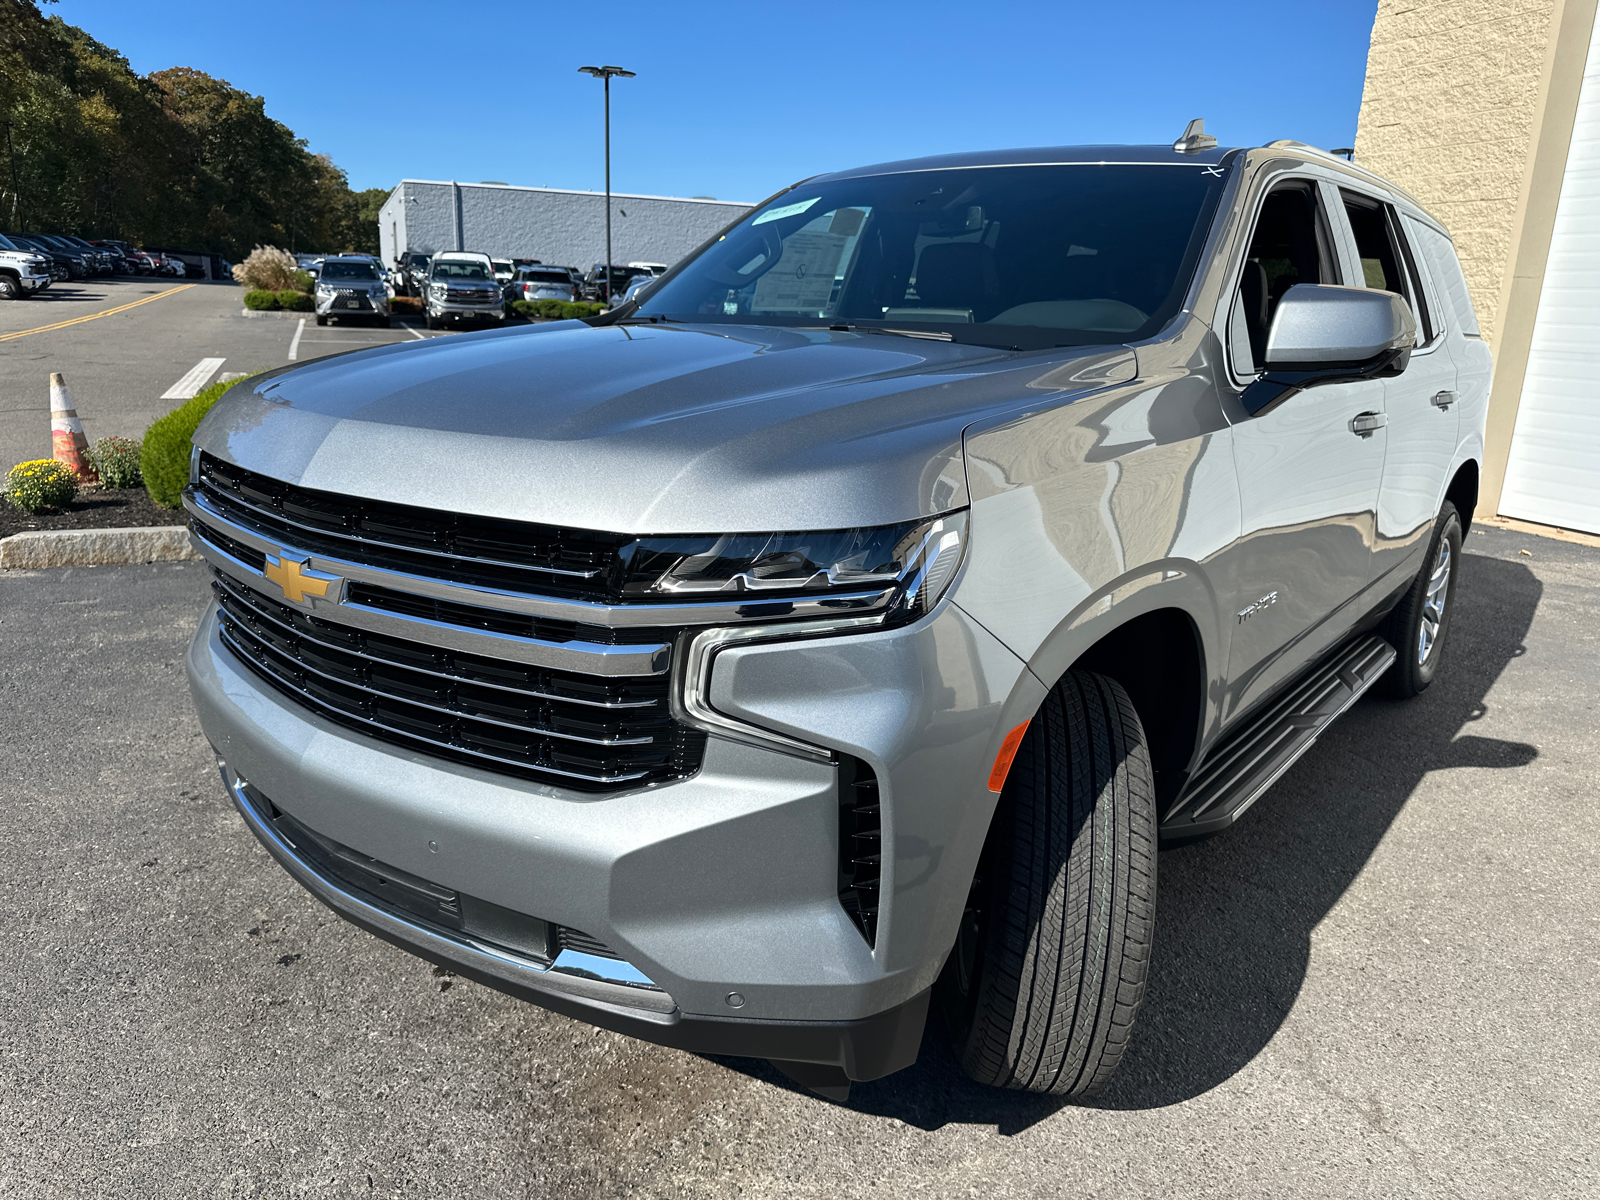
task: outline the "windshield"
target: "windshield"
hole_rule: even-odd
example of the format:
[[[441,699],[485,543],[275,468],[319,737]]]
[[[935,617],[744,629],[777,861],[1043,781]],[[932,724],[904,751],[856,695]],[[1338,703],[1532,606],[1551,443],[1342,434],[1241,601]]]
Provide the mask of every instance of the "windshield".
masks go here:
[[[321,277],[325,280],[358,280],[375,281],[379,277],[371,263],[363,261],[325,261],[321,270]]]
[[[570,286],[571,282],[570,277],[565,272],[552,270],[529,270],[525,269],[520,272],[519,279],[526,281],[564,286]]]
[[[753,214],[654,290],[638,312],[678,320],[774,324],[852,324],[946,332],[956,341],[1025,348],[1138,340],[1156,333],[1180,308],[1226,174],[1202,164],[1053,164],[917,171],[861,177],[796,187]]]
[[[0,249],[14,251],[20,251],[21,247],[17,246],[3,235],[0,235]]]
[[[487,281],[491,278],[487,269],[482,263],[472,262],[441,262],[433,264],[432,277],[437,280]]]

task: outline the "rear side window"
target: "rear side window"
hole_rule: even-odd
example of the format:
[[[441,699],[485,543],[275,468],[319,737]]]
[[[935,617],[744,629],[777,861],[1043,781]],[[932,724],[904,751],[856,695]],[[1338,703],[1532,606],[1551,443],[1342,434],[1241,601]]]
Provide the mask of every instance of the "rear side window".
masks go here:
[[[1390,206],[1368,197],[1346,191],[1342,193],[1347,217],[1354,237],[1365,287],[1393,292],[1406,299],[1411,307],[1418,326],[1418,344],[1430,343],[1434,332],[1423,291],[1414,273],[1408,270],[1396,216]]]
[[[1452,242],[1447,236],[1428,225],[1407,216],[1403,221],[1413,243],[1425,258],[1433,278],[1445,295],[1463,333],[1473,337],[1481,336],[1480,330],[1466,282]]]

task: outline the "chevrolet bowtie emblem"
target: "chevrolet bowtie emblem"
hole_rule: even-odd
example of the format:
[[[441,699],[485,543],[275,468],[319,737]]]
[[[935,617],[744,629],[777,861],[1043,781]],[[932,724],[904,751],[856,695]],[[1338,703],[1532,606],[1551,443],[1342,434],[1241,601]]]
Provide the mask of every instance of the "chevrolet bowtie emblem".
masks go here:
[[[264,576],[279,586],[288,600],[296,604],[305,604],[307,595],[326,599],[331,585],[339,583],[339,577],[310,570],[307,565],[309,560],[296,561],[286,557],[276,557],[267,553],[265,560]]]

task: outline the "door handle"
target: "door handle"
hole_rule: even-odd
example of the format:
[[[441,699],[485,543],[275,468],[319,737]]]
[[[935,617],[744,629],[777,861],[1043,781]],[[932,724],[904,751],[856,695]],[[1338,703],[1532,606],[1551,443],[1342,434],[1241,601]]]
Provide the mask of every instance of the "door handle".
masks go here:
[[[1354,416],[1349,423],[1351,431],[1364,438],[1369,437],[1379,429],[1385,427],[1387,423],[1387,414],[1368,411]]]
[[[1431,399],[1431,403],[1442,410],[1447,410],[1450,405],[1455,402],[1456,397],[1454,392],[1446,390],[1436,393]]]

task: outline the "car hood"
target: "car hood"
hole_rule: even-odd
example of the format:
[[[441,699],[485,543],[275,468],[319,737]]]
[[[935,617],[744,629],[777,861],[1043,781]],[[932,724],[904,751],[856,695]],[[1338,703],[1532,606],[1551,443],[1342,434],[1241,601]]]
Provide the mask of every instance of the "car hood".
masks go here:
[[[929,340],[810,329],[734,326],[590,326],[573,321],[400,344],[302,364],[235,388],[212,410],[194,437],[200,448],[248,469],[309,488],[446,510],[627,533],[702,533],[848,527],[914,519],[967,504],[960,431],[980,414],[1041,400],[1039,379],[1089,381],[1094,371],[1061,372],[1064,360],[1117,360],[1131,376],[1132,352],[1120,347],[1082,348],[1042,357]]]

